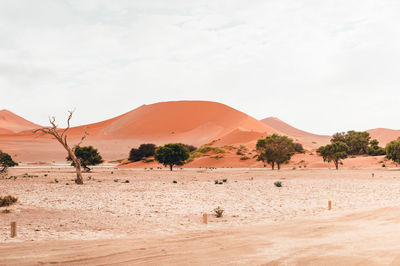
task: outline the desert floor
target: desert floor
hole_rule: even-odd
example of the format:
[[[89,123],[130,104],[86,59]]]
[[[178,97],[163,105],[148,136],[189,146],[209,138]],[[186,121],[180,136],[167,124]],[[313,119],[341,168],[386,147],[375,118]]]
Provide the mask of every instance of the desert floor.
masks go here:
[[[0,209],[0,265],[64,264],[69,265],[129,265],[136,264],[165,265],[224,265],[229,264],[260,265],[400,265],[400,171],[393,169],[365,169],[357,170],[303,169],[274,171],[263,169],[177,169],[172,172],[166,170],[95,168],[92,173],[85,173],[85,185],[75,185],[73,169],[56,169],[37,168],[33,169],[10,169],[11,179],[0,179],[0,196],[11,195],[18,197],[18,203],[8,208],[12,212],[4,213],[4,207]],[[17,238],[10,238],[10,221],[17,221]],[[223,218],[215,218],[212,210],[218,206],[225,210]],[[209,213],[208,225],[202,222],[202,213]],[[274,181],[282,181],[283,187],[274,187]],[[214,184],[216,180],[228,179],[222,184]],[[328,210],[328,200],[332,200],[332,210]]]

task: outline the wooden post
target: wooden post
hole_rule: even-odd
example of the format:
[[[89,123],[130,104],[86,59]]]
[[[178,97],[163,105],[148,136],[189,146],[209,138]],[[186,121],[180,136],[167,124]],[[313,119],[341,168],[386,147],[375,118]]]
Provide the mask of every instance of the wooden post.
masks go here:
[[[17,232],[16,231],[16,222],[11,222],[11,238],[12,238],[16,237]]]
[[[329,199],[328,204],[328,210],[331,210],[332,206],[332,203]]]
[[[203,215],[203,222],[204,224],[208,224],[208,216],[205,212]]]

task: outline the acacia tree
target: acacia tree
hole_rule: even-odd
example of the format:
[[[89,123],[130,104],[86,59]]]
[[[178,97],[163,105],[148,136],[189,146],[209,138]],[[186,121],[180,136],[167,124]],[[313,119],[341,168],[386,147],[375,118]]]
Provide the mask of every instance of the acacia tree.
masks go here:
[[[279,171],[282,163],[287,163],[296,152],[295,147],[293,140],[286,136],[282,136],[277,134],[272,134],[274,135],[269,136],[264,139],[260,139],[257,143],[256,148],[259,154],[258,159],[265,162],[271,164],[273,171],[276,163]]]
[[[181,143],[170,143],[158,148],[157,148],[156,152],[155,157],[156,160],[161,163],[165,166],[169,166],[170,167],[170,171],[172,171],[174,165],[181,165],[185,164],[185,162],[189,157],[189,150]]]
[[[338,142],[334,142],[334,143],[323,146],[320,147],[317,151],[323,158],[324,162],[329,162],[333,161],[337,171],[338,169],[339,164],[342,164],[342,160],[346,158],[347,158],[349,149],[348,145],[345,143],[340,141]]]
[[[398,140],[394,140],[388,143],[385,148],[386,154],[387,159],[389,159],[396,163],[400,163],[400,138],[396,139]]]
[[[367,132],[360,132],[352,130],[351,130],[346,133],[342,132],[343,133],[337,133],[332,136],[331,143],[342,142],[346,143],[349,149],[347,154],[354,155],[368,154],[368,149],[370,142],[370,134]]]
[[[80,141],[74,148],[70,148],[70,147],[67,141],[67,137],[66,133],[70,127],[70,121],[72,117],[74,111],[68,111],[69,115],[67,121],[67,127],[62,130],[58,129],[55,121],[55,117],[49,117],[50,127],[45,127],[34,130],[35,133],[40,132],[46,135],[50,135],[54,137],[64,148],[67,152],[68,156],[70,157],[74,164],[75,169],[77,178],[75,180],[75,184],[83,184],[83,180],[81,168],[81,164],[79,160],[76,156],[74,151],[75,147],[78,147],[83,141],[87,135],[86,129]]]
[[[8,167],[18,166],[18,162],[17,164],[8,153],[5,153],[0,150],[0,167],[1,167],[0,171],[0,175],[7,174]]]
[[[84,171],[89,172],[92,170],[88,167],[90,166],[97,165],[103,163],[104,161],[101,156],[97,149],[92,146],[87,146],[79,147],[81,146],[77,146],[75,147],[74,148],[74,152],[76,156],[79,160],[81,164],[81,166],[86,170]],[[68,154],[67,159],[68,161],[72,161],[71,155],[70,157]],[[74,161],[70,164],[75,167],[75,165]]]

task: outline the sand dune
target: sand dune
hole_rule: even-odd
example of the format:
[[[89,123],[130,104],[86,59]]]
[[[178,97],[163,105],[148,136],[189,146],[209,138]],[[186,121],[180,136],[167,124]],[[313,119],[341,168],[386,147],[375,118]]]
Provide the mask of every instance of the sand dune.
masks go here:
[[[176,102],[163,102],[142,106],[122,115],[105,121],[71,128],[67,133],[72,143],[81,137],[85,128],[89,134],[84,143],[96,146],[107,160],[120,159],[126,157],[130,149],[142,143],[150,142],[160,145],[170,142],[181,142],[198,146],[214,141],[221,140],[221,143],[241,143],[254,141],[260,136],[277,132],[270,127],[242,112],[220,103],[203,101],[178,101]],[[25,132],[21,134],[11,136],[7,135],[0,136],[0,142],[6,151],[10,151],[22,161],[64,161],[65,153],[60,146],[59,152],[53,153],[57,149],[50,137]],[[33,123],[33,128],[39,127]]]
[[[395,130],[383,128],[379,128],[375,129],[368,130],[366,131],[370,133],[372,139],[376,139],[379,141],[380,145],[380,146],[384,146],[389,142],[393,140],[395,140],[400,137],[400,130]]]
[[[7,110],[3,109],[4,110],[0,110],[0,134],[9,134],[16,133],[28,130],[31,130],[39,127],[39,125],[33,123]]]

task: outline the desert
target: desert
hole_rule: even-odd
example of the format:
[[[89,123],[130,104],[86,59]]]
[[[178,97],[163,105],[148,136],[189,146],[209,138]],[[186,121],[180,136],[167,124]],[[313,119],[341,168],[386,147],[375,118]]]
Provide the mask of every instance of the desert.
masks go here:
[[[29,265],[258,265],[322,265],[400,265],[400,132],[399,113],[400,57],[399,48],[400,2],[391,0],[350,0],[322,1],[292,0],[246,1],[114,0],[19,0],[0,2],[0,266]]]
[[[169,265],[183,264],[202,265],[220,264],[323,265],[343,264],[352,265],[395,265],[399,262],[398,249],[399,225],[398,192],[400,188],[398,171],[377,169],[359,170],[307,169],[274,171],[263,169],[186,169],[171,172],[166,169],[133,169],[97,168],[85,176],[85,184],[81,186],[73,185],[74,172],[70,169],[58,168],[45,169],[12,169],[11,175],[17,176],[17,180],[0,180],[2,190],[19,197],[19,203],[10,207],[11,213],[1,215],[1,231],[0,264],[5,265],[61,264],[70,265],[130,265],[134,264]],[[9,221],[18,221],[18,237],[13,239],[9,235]],[[212,210],[218,206],[225,210],[223,218],[215,218]],[[202,213],[209,214],[208,224],[203,224]],[[214,179],[228,179],[223,185],[215,184]],[[282,181],[283,187],[274,187],[274,181]],[[332,201],[332,209],[328,211],[328,201]]]
[[[93,145],[105,159],[82,174],[82,185],[76,182],[75,168],[66,163],[65,150],[52,136],[33,131],[42,127],[8,111],[0,111],[3,115],[0,126],[6,133],[0,135],[1,148],[18,161],[18,165],[7,169],[0,180],[1,196],[11,195],[17,198],[16,203],[1,207],[0,265],[35,265],[39,264],[84,265],[256,265],[264,264],[271,265],[396,265],[400,260],[397,253],[398,217],[397,195],[400,188],[397,164],[383,155],[372,156],[365,154],[346,156],[337,171],[333,162],[324,162],[318,147],[328,145],[333,137],[313,134],[297,129],[274,117],[260,121],[220,103],[203,101],[173,101],[139,107],[128,113],[103,122],[57,130],[58,134],[65,133],[69,143],[77,143],[84,132],[88,134],[82,143]],[[127,151],[142,142],[155,147],[171,141],[194,144],[186,162],[173,168],[157,161],[157,155],[134,160]],[[261,155],[256,141],[270,136],[293,140],[302,145],[304,151],[294,153],[282,165],[280,170],[272,170],[269,162],[256,159]],[[386,145],[398,135],[393,130],[375,130],[369,131]],[[370,133],[350,132],[336,137],[364,136],[371,138]],[[178,123],[170,118],[180,113],[186,113]],[[219,218],[217,209],[223,210]]]

